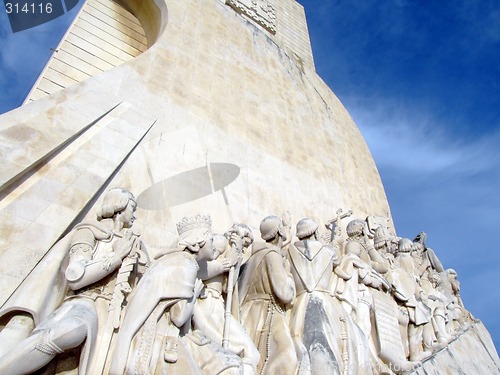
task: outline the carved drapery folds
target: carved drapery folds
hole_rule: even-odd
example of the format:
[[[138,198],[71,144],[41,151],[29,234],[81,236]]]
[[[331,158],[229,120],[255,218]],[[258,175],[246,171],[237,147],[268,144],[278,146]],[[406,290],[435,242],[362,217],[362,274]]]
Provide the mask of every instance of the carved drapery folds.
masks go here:
[[[391,235],[386,218],[371,217],[343,222],[353,214],[338,209],[336,218],[325,225],[331,234],[320,233],[320,226],[310,218],[301,219],[293,232],[289,215],[265,217],[259,225],[261,241],[256,241],[249,226],[237,222],[222,235],[213,235],[211,216],[203,215],[183,219],[177,224],[178,240],[173,247],[160,253],[150,263],[146,246],[133,231],[136,204],[134,196],[126,190],[117,188],[106,193],[96,222],[81,223],[49,251],[47,260],[36,266],[44,269],[44,275],[56,274],[56,284],[36,292],[47,297],[33,300],[32,293],[38,281],[30,277],[0,311],[0,374],[30,374],[47,365],[61,373],[56,363],[61,353],[72,351],[80,354],[73,368],[73,374],[246,374],[399,374],[412,370],[433,353],[445,347],[466,329],[473,319],[463,306],[456,271],[445,270],[433,250],[427,247],[425,233],[421,232],[413,241]]]

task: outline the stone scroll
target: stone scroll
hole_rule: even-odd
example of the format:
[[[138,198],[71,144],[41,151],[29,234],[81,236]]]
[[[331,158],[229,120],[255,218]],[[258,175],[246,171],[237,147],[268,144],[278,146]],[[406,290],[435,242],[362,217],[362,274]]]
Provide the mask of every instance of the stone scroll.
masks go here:
[[[373,290],[374,313],[378,336],[378,340],[380,351],[379,356],[382,358],[399,358],[403,359],[406,357],[402,343],[401,335],[399,330],[398,315],[398,309],[392,297],[388,294],[375,290]]]

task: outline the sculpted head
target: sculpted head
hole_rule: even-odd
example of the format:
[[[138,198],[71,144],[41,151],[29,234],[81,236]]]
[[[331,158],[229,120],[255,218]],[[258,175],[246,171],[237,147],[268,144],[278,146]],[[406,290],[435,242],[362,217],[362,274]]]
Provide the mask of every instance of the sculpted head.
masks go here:
[[[198,260],[213,260],[215,255],[213,243],[213,235],[211,229],[211,219],[209,215],[204,216],[202,215],[198,215],[194,217],[184,217],[177,225],[177,230],[179,235],[179,239],[178,241],[179,247],[189,252]]]
[[[240,237],[242,238],[243,242],[243,248],[246,248],[251,245],[254,241],[254,237],[251,228],[246,225],[247,224],[239,223],[234,223],[232,227],[225,233],[226,238],[229,238],[231,235],[231,233],[235,233]]]
[[[270,242],[274,240],[280,236],[286,242],[286,234],[283,227],[282,220],[276,216],[272,215],[263,219],[260,225],[261,236],[266,242]]]
[[[358,219],[354,219],[347,224],[346,230],[348,237],[353,237],[358,236],[363,234],[363,231],[365,227],[365,221]]]
[[[384,226],[381,225],[376,228],[374,235],[374,245],[375,249],[379,250],[384,248],[385,247],[389,247],[387,246],[389,239],[390,241],[390,236],[388,235],[387,230]],[[390,248],[385,250],[390,251]]]
[[[398,254],[410,254],[413,248],[413,243],[410,239],[406,238],[401,238],[398,243]]]
[[[318,239],[318,230],[319,226],[318,225],[313,219],[309,218],[304,218],[299,221],[296,226],[296,234],[300,241],[301,240],[306,239],[314,235],[314,239]]]
[[[429,281],[431,282],[434,287],[436,287],[440,285],[442,281],[440,275],[434,270],[433,270],[429,272],[428,277]]]
[[[457,281],[457,273],[454,269],[450,268],[448,269],[446,269],[446,273],[449,280],[452,281]]]
[[[116,222],[120,222],[124,228],[130,228],[135,220],[135,215],[134,215],[137,205],[135,198],[131,192],[122,188],[113,188],[106,192],[103,198],[102,206],[97,213],[97,220],[100,221],[104,219],[112,219]]]
[[[423,244],[419,242],[413,242],[413,248],[412,255],[417,258],[421,256],[422,256],[422,251],[423,253],[424,248]]]
[[[217,234],[213,236],[214,257],[214,259],[216,259],[227,250],[228,240],[224,235]]]

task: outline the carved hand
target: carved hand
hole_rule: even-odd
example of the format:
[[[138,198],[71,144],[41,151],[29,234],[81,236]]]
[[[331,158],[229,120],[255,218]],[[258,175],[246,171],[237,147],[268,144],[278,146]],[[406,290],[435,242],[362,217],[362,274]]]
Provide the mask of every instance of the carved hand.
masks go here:
[[[232,232],[229,239],[229,243],[231,246],[230,255],[227,257],[233,260],[234,260],[234,265],[236,262],[238,257],[242,257],[241,256],[243,245],[243,239],[238,233],[234,232]]]
[[[133,232],[130,230],[128,230],[123,237],[117,241],[116,240],[113,244],[113,250],[116,255],[122,259],[126,257],[131,251],[133,247],[134,241],[132,240],[132,236]]]
[[[194,297],[197,298],[198,298],[201,293],[201,292],[203,289],[204,285],[201,279],[196,279],[194,287]]]
[[[229,270],[233,264],[231,260],[224,258],[225,259],[221,259],[219,262],[222,268],[222,273],[229,271]]]

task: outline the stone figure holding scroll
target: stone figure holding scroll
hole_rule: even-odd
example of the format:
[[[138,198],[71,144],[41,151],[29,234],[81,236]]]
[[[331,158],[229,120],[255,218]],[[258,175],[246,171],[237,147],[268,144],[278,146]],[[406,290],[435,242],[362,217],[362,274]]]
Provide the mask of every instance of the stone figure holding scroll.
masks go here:
[[[146,259],[145,247],[131,229],[135,218],[136,201],[132,193],[117,187],[105,193],[102,206],[97,215],[98,223],[84,223],[77,225],[69,235],[51,251],[49,258],[57,252],[66,252],[60,271],[68,291],[61,306],[43,318],[48,307],[39,305],[43,319],[36,325],[31,335],[16,345],[0,359],[0,374],[25,374],[33,372],[47,364],[58,354],[77,347],[85,342],[80,359],[79,374],[95,374],[102,373],[113,331],[120,325],[122,307],[136,277],[139,265]],[[52,289],[44,292],[49,293],[64,289],[55,285]],[[53,295],[46,300],[54,301]],[[23,310],[23,306],[19,305],[19,310]]]
[[[240,319],[259,351],[261,356],[257,370],[259,374],[294,374],[297,368],[297,357],[285,314],[287,307],[295,298],[295,287],[288,260],[284,256],[282,252],[282,245],[287,238],[281,219],[276,216],[268,216],[260,223],[260,231],[265,243],[254,243],[252,254],[245,267],[239,281],[239,297],[241,304],[241,312]]]

